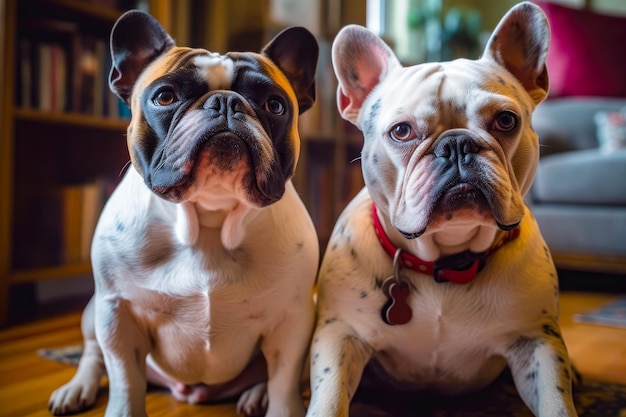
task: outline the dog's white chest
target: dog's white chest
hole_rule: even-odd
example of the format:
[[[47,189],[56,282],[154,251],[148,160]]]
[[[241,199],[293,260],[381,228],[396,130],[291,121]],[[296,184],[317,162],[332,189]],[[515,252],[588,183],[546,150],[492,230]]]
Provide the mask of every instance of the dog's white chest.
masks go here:
[[[216,383],[234,378],[257,352],[258,340],[279,320],[281,312],[272,308],[274,296],[289,300],[288,294],[277,294],[281,289],[261,285],[253,290],[246,283],[253,277],[261,282],[272,272],[256,271],[250,265],[245,253],[235,255],[225,263],[218,263],[204,252],[187,248],[151,268],[139,269],[136,264],[128,263],[117,267],[127,270],[116,275],[130,277],[125,283],[117,283],[120,298],[132,300],[129,306],[132,316],[151,338],[151,357],[155,364],[168,374],[182,381]],[[141,249],[140,245],[134,255],[140,256]]]
[[[499,323],[489,320],[489,316],[495,313],[493,306],[481,304],[479,295],[475,294],[475,301],[470,297],[472,290],[465,288],[450,289],[451,284],[427,284],[428,277],[422,276],[419,291],[412,291],[407,302],[412,311],[412,318],[409,323],[401,325],[389,325],[380,321],[374,333],[372,328],[366,330],[372,337],[370,341],[377,351],[374,357],[373,369],[382,368],[386,375],[393,375],[393,380],[402,383],[409,382],[413,388],[427,387],[431,389],[438,389],[447,394],[453,394],[466,390],[468,386],[480,386],[489,382],[503,369],[504,360],[496,358],[497,353],[495,340],[502,338],[503,331]]]
[[[238,288],[226,288],[185,297],[165,297],[153,296],[146,308],[135,303],[134,316],[144,323],[153,340],[151,356],[156,365],[167,373],[182,381],[191,383],[201,381],[208,383],[214,383],[230,380],[240,373],[257,351],[258,341],[278,320],[278,312],[272,310],[267,300],[269,294],[250,294]],[[239,297],[230,297],[238,291]]]
[[[274,246],[255,236],[267,236],[266,226],[273,231],[279,230],[265,218],[249,225],[252,238],[246,239],[238,249],[228,250],[222,244],[219,228],[202,227],[195,245],[182,245],[176,235],[174,224],[171,220],[177,211],[142,189],[143,184],[135,178],[121,185],[111,199],[99,225],[94,243],[94,270],[98,288],[98,297],[127,300],[129,319],[135,321],[151,344],[150,353],[153,363],[171,376],[183,382],[219,383],[230,380],[239,374],[258,352],[260,341],[267,336],[290,315],[311,314],[312,304],[302,305],[309,298],[314,276],[309,255],[312,248],[309,229],[302,230],[304,243],[276,234],[276,240],[294,241],[292,245]],[[302,270],[302,279],[287,283],[286,278],[301,278],[285,274],[285,270]],[[285,230],[299,233],[298,227],[287,223]]]

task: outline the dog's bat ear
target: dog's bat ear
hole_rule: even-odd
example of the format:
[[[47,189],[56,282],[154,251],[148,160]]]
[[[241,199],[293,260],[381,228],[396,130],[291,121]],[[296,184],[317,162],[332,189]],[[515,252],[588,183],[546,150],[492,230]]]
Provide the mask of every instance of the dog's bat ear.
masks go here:
[[[550,39],[550,29],[546,16],[539,6],[529,2],[524,2],[516,5],[503,17],[491,36],[486,47],[484,56],[493,60],[505,68],[516,77],[528,92],[533,101],[538,104],[546,98],[549,88],[549,80],[546,62]]]
[[[157,57],[166,51],[175,46],[175,42],[155,18],[144,12],[137,10],[131,10],[122,15],[115,24],[111,33],[110,43],[112,59],[112,65],[109,78],[109,85],[111,90],[128,105],[132,89],[139,75],[145,67]]]
[[[307,110],[314,104],[316,97],[316,87],[315,76],[319,50],[318,44],[313,34],[303,27],[294,26],[286,29],[281,32],[264,47],[261,53],[275,63],[287,77],[297,97],[300,114]]]
[[[363,103],[372,90],[385,76],[390,68],[401,65],[390,47],[386,44],[375,34],[360,25],[347,25],[340,31],[333,42],[332,51],[332,60],[334,70],[339,82],[337,94],[337,104],[342,117],[356,125],[358,116]]]

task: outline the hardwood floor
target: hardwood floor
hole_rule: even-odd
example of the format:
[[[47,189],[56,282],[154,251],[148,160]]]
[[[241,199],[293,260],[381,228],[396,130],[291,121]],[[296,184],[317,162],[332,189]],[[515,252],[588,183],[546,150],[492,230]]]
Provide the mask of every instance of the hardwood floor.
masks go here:
[[[75,371],[74,367],[42,359],[37,356],[37,349],[68,346],[81,343],[79,323],[80,315],[76,313],[6,329],[0,332],[0,416],[49,416],[47,401],[51,392],[71,378]],[[576,323],[572,319],[573,313],[586,311],[616,298],[616,294],[606,294],[567,292],[561,296],[561,320],[562,332],[575,365],[583,375],[593,379],[626,384],[626,329],[621,329]],[[149,392],[147,400],[148,416],[200,416],[225,417],[237,416],[234,404],[227,404],[194,406],[179,403],[168,394],[159,392]],[[95,407],[80,416],[102,416],[106,405],[106,388],[104,385]]]
[[[611,301],[617,295],[569,292],[561,294],[561,319],[560,319],[562,334],[566,342],[570,356],[575,366],[583,376],[596,380],[626,384],[626,329],[578,323],[573,321],[572,317],[575,313],[587,311]]]

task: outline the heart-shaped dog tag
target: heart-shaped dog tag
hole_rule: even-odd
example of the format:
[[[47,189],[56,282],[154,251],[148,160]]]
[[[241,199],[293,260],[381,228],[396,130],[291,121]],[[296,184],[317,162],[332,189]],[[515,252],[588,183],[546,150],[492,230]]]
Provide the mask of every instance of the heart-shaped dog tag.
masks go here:
[[[388,300],[382,310],[382,317],[385,322],[390,325],[400,325],[408,323],[412,317],[412,310],[407,301],[410,294],[410,288],[409,284],[403,281],[396,281],[392,276],[387,284],[383,288]]]

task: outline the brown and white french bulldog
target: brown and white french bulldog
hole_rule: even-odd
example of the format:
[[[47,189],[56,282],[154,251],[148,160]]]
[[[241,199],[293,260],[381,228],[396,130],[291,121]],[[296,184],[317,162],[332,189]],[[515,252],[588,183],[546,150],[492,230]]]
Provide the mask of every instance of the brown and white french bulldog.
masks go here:
[[[132,116],[127,133],[132,164],[103,210],[92,244],[95,293],[83,316],[84,352],[74,378],[52,394],[49,407],[53,414],[75,413],[93,405],[105,368],[110,385],[106,416],[144,416],[147,381],[168,387],[181,401],[200,402],[239,397],[238,408],[242,414],[281,417],[303,416],[305,411],[300,384],[314,322],[312,291],[318,267],[318,241],[312,222],[291,181],[299,154],[298,116],[314,103],[318,45],[312,34],[302,27],[288,28],[271,41],[261,53],[235,52],[222,55],[202,49],[179,47],[151,15],[132,10],[121,17],[111,31],[112,64],[110,88],[131,107]]]
[[[348,416],[350,404],[365,371],[386,386],[405,391],[425,391],[452,396],[485,388],[509,366],[521,398],[537,417],[576,417],[573,401],[570,362],[558,325],[558,280],[550,253],[523,198],[533,181],[539,156],[538,141],[530,122],[533,110],[547,95],[549,82],[545,62],[549,41],[549,27],[544,13],[532,3],[520,3],[510,10],[495,29],[481,58],[402,66],[389,47],[370,31],[356,25],[343,28],[333,43],[333,63],[339,83],[337,105],[342,116],[360,129],[364,137],[361,163],[366,186],[339,217],[323,259],[319,277],[318,318],[311,349],[311,400],[307,417]]]

